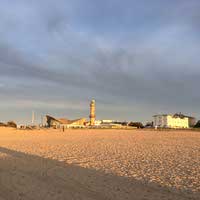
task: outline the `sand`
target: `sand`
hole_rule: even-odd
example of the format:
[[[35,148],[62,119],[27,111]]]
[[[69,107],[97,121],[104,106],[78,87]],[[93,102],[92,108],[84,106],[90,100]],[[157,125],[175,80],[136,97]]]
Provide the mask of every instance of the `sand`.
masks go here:
[[[192,199],[196,200],[200,199],[200,132],[184,131],[166,131],[116,130],[66,130],[64,133],[58,130],[39,130],[33,131],[17,130],[6,128],[0,128],[0,200],[33,200],[37,199],[48,200],[62,199],[89,200],[123,200],[127,199],[134,200],[187,200]]]

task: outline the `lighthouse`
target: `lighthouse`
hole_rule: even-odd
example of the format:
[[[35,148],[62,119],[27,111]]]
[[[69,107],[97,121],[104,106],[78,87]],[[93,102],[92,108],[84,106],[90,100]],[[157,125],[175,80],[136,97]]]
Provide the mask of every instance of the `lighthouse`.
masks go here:
[[[95,120],[96,114],[95,116],[96,108],[96,104],[95,100],[92,100],[90,104],[90,126],[94,126],[95,124]]]

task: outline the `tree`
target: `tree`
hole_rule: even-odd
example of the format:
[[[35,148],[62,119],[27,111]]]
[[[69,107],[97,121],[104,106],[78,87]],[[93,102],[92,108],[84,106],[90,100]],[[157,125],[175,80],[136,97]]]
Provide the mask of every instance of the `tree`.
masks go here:
[[[153,126],[153,122],[147,122],[145,126],[145,128],[152,128]]]
[[[200,128],[200,120],[199,120],[194,127],[195,128]]]
[[[1,122],[0,123],[0,127],[6,127],[6,124]]]
[[[140,122],[131,122],[127,125],[134,127],[140,128],[144,128],[143,124]]]
[[[9,121],[8,123],[7,121],[7,125],[8,127],[17,128],[17,124],[13,121]]]

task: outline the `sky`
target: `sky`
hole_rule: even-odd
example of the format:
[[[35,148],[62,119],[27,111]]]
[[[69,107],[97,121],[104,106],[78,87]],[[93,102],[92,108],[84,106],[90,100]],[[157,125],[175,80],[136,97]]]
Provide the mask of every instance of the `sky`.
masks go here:
[[[199,107],[200,97],[199,87],[200,79],[200,0],[170,0],[166,1],[160,0],[83,0],[11,0],[0,0],[0,121],[14,120],[18,123],[31,123],[31,111],[35,111],[38,123],[43,115],[48,114],[58,117],[65,117],[71,119],[89,116],[89,104],[91,99],[95,99],[97,106],[97,119],[109,119],[146,122],[151,121],[154,114],[171,113],[180,112],[200,118],[200,111]]]

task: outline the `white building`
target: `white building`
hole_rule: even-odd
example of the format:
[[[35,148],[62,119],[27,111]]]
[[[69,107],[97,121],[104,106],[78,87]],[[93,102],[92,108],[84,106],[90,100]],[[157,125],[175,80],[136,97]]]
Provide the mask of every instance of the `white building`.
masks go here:
[[[99,126],[103,123],[102,122],[101,120],[95,120],[95,126]]]
[[[107,124],[105,123],[109,124],[114,122],[115,120],[108,119],[104,119],[100,121],[102,121],[102,123]]]
[[[181,114],[177,114],[173,115],[166,114],[164,115],[157,115],[153,116],[154,118],[154,127],[167,128],[189,128],[189,118]]]

